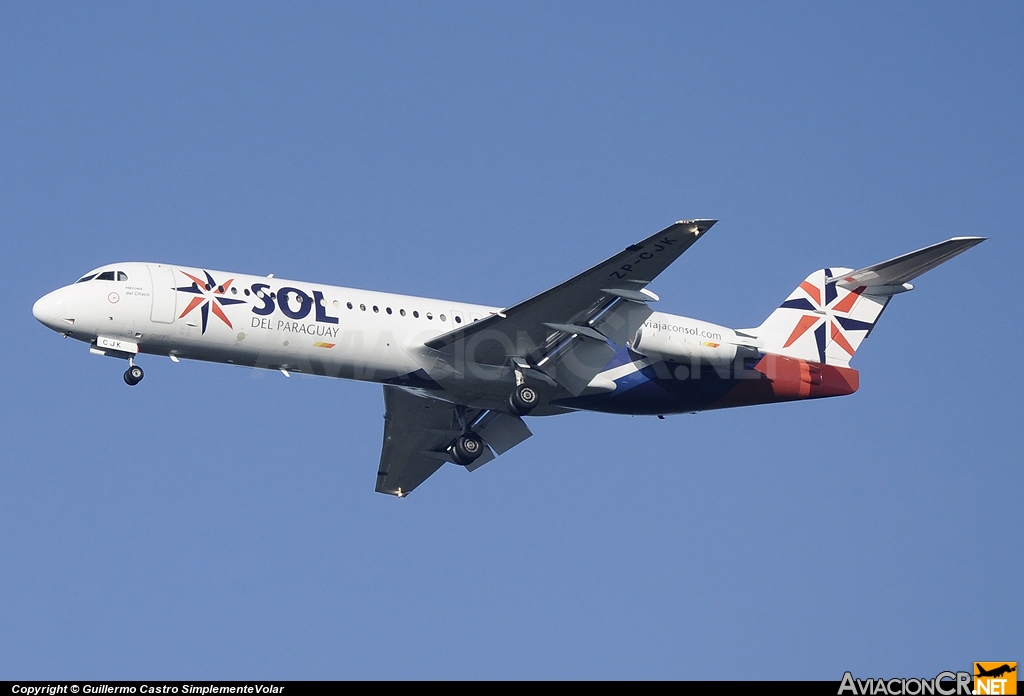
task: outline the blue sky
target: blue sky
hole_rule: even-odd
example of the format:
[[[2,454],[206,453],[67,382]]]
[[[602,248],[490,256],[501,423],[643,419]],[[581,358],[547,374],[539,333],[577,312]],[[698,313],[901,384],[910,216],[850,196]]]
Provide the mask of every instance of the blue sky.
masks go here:
[[[0,403],[0,678],[811,678],[928,676],[983,660],[1024,659],[1020,501],[1022,367],[1013,352],[1024,340],[1016,285],[1022,260],[1024,9],[1020,4],[643,3],[4,4],[0,10],[0,262],[6,282]],[[860,267],[956,235],[985,235],[991,240],[918,280],[915,292],[897,298],[856,357],[862,388],[852,397],[658,419],[580,414],[530,421],[535,437],[472,474],[448,465],[404,501],[373,493],[384,411],[379,386],[145,358],[147,380],[132,390],[120,380],[124,365],[60,338],[33,320],[32,301],[101,264],[125,260],[159,261],[506,306],[556,284],[679,218],[723,221],[653,284],[663,310],[738,327],[757,325],[812,270],[830,265]]]

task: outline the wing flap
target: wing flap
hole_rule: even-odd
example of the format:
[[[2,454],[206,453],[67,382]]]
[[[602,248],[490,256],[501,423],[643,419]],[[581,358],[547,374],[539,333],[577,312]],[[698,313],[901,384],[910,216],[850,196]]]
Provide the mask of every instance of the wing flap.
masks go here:
[[[609,310],[593,321],[594,328],[615,344],[624,345],[635,335],[637,331],[654,311],[645,303],[639,303],[634,301],[618,302],[611,306]]]
[[[597,340],[586,336],[578,335],[566,349],[550,360],[546,359],[539,362],[535,367],[555,381],[574,396],[580,395],[597,374],[604,368],[615,354],[615,350],[606,340]]]
[[[475,426],[474,430],[499,456],[533,435],[521,417],[498,412],[491,412]]]
[[[471,472],[491,461],[497,456],[492,452],[490,448],[485,446],[479,456],[470,464],[464,467],[467,471]]]

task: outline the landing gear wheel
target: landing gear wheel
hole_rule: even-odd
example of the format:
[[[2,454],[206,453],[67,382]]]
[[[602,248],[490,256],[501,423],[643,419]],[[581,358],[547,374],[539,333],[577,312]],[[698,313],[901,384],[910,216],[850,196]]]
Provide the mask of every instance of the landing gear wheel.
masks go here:
[[[450,452],[456,464],[463,466],[468,466],[480,456],[484,449],[484,442],[474,433],[466,433],[458,437],[450,447]]]
[[[527,415],[537,404],[539,400],[539,395],[535,389],[525,384],[521,384],[515,388],[509,398],[509,405],[512,412],[517,415],[522,416]]]
[[[124,374],[124,381],[130,386],[134,386],[140,382],[144,378],[144,373],[142,369],[136,365],[133,365],[128,368]]]

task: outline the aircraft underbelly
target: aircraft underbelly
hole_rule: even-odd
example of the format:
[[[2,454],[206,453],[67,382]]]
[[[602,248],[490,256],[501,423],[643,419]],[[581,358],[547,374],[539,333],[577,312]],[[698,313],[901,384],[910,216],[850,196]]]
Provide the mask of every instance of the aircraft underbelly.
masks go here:
[[[265,330],[248,326],[215,325],[210,321],[204,334],[197,321],[194,325],[180,321],[173,326],[150,321],[140,346],[141,352],[160,355],[172,355],[180,359],[196,360],[275,370],[282,369],[292,372],[364,381],[386,381],[416,371],[418,366],[397,344],[389,333],[341,328],[330,336],[297,331]]]
[[[671,363],[634,363],[637,369],[615,380],[616,389],[611,392],[555,401],[554,405],[579,409],[630,415],[665,415],[814,398],[847,395],[856,391],[859,385],[859,375],[854,369],[819,364],[773,355],[763,355],[743,365],[743,369],[706,365],[686,367]]]
[[[631,415],[662,415],[693,412],[703,410],[720,399],[737,386],[738,380],[722,377],[708,365],[691,376],[688,370],[685,379],[678,379],[673,372],[677,366],[664,363],[643,366],[635,372],[616,380],[616,389],[612,392],[564,400],[556,403],[588,410]]]

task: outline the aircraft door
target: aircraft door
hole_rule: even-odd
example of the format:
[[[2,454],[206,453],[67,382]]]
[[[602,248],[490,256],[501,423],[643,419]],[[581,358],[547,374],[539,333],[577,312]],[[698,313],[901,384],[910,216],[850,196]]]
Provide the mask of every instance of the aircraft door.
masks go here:
[[[172,323],[175,319],[177,293],[175,285],[174,271],[172,267],[164,265],[151,265],[147,265],[152,281],[152,300],[151,321],[158,323]]]

